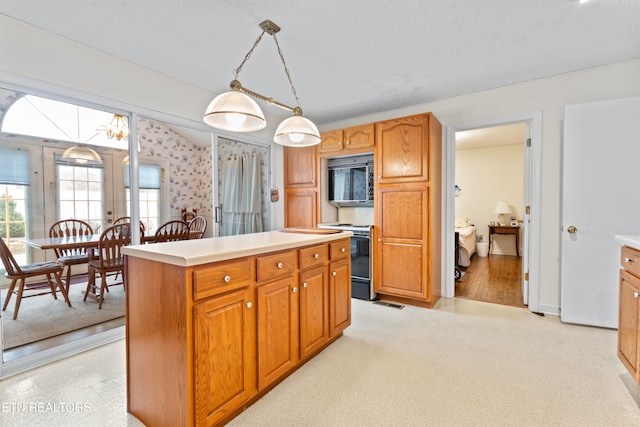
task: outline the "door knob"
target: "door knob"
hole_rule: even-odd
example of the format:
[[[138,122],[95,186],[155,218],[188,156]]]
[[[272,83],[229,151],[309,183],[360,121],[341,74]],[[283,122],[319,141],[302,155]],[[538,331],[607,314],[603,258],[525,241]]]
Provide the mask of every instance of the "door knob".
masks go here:
[[[568,233],[572,233],[572,234],[577,232],[577,228],[575,226],[571,225],[572,226],[568,226],[567,229]]]

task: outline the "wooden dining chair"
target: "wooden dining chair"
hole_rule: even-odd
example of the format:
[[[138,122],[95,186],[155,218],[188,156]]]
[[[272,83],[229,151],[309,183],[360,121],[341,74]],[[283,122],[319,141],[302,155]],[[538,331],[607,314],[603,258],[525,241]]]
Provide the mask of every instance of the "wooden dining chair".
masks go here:
[[[188,239],[199,239],[203,237],[205,233],[207,227],[207,223],[206,219],[202,216],[199,215],[195,217],[189,222],[189,226]]]
[[[64,276],[65,287],[68,295],[70,289],[72,266],[76,265],[87,264],[89,260],[90,253],[93,249],[79,247],[77,248],[58,248],[54,249],[58,262],[66,268],[66,273]],[[92,227],[85,221],[74,219],[66,219],[57,222],[52,225],[49,230],[49,238],[55,238],[64,237],[89,236],[94,234]]]
[[[112,224],[113,225],[115,225],[125,223],[130,223],[131,221],[130,217],[128,216],[123,216],[125,217],[120,217],[114,220]],[[141,220],[140,223],[140,231],[142,235],[145,232],[146,228],[143,222]]]
[[[189,226],[186,222],[179,220],[171,220],[161,225],[157,230],[154,238],[154,242],[164,242],[184,240],[188,239]]]
[[[2,310],[5,311],[11,298],[14,293],[16,294],[16,301],[13,316],[13,320],[17,319],[18,313],[22,299],[35,296],[50,294],[57,300],[56,287],[59,289],[69,307],[71,306],[67,293],[63,286],[61,279],[61,274],[64,267],[56,262],[43,262],[20,266],[12,255],[3,238],[0,237],[0,257],[6,271],[5,276],[11,280],[5,299]],[[45,276],[49,289],[43,292],[39,289],[33,293],[29,292],[29,295],[24,295],[25,282],[27,278],[38,276]],[[17,281],[21,281],[17,290],[15,289]]]
[[[104,230],[99,239],[97,248],[98,258],[90,261],[88,265],[89,277],[83,301],[86,301],[88,295],[93,295],[99,298],[99,310],[103,307],[104,293],[112,286],[121,285],[125,286],[124,280],[119,282],[117,280],[117,274],[123,274],[124,262],[123,255],[121,251],[122,247],[130,244],[131,238],[131,228],[129,223],[124,223],[111,226]],[[109,284],[107,280],[107,276],[112,276],[116,272],[116,278],[114,283]],[[100,275],[100,290],[97,291],[96,276]]]

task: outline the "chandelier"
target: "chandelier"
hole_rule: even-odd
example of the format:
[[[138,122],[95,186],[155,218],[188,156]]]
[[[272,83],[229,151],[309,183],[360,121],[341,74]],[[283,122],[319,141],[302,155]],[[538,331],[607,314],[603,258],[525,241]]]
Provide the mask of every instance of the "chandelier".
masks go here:
[[[276,33],[280,32],[280,27],[271,21],[266,20],[259,24],[262,31],[249,51],[245,56],[239,67],[234,70],[234,78],[230,84],[231,90],[215,97],[206,109],[203,120],[211,127],[223,130],[238,132],[251,132],[263,129],[266,125],[264,114],[258,105],[251,97],[292,112],[293,116],[286,119],[277,127],[273,140],[280,145],[299,147],[320,144],[320,137],[319,132],[315,124],[303,116],[298,97],[290,76],[284,57],[277,40]],[[266,32],[273,37],[291,89],[296,101],[296,107],[292,107],[243,87],[237,78],[243,66],[259,43]]]
[[[123,139],[128,139],[129,130],[128,125],[128,118],[122,115],[114,114],[114,116],[110,123],[101,126],[96,129],[98,133],[106,135],[110,139],[115,139],[119,141]]]

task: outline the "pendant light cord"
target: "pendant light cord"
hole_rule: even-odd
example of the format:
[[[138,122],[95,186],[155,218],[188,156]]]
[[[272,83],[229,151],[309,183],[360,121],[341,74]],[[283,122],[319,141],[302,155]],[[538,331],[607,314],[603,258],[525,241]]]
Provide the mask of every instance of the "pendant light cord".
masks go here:
[[[284,68],[285,73],[290,84],[292,93],[294,95],[296,102],[296,106],[300,109],[299,103],[299,99],[295,88],[292,81],[289,70],[286,64],[283,53],[280,47],[275,33],[271,34],[272,35],[276,44],[277,50]],[[234,79],[238,80],[239,73],[240,73],[244,65],[251,56],[254,50],[260,42],[263,36],[267,30],[263,30],[261,34],[259,35],[251,48],[244,58],[240,65],[234,70]]]

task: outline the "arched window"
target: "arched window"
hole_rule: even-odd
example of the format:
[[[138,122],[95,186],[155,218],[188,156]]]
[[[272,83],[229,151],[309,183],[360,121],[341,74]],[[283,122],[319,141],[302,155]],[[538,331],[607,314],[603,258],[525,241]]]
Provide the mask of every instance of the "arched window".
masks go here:
[[[118,135],[107,135],[107,129],[119,119],[121,124],[127,125],[127,117],[112,113],[31,95],[2,90],[2,101],[6,103],[3,107],[4,112],[0,118],[1,122],[0,131],[8,134],[17,134],[112,148],[126,150],[128,149],[128,131]]]

